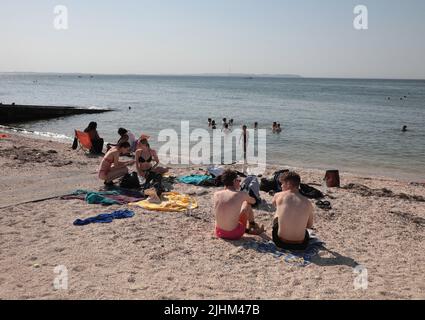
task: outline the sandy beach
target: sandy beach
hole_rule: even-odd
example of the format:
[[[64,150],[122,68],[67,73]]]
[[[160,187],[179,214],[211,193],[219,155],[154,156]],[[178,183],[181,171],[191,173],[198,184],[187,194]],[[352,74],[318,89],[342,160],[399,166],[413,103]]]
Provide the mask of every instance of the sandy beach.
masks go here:
[[[91,205],[79,200],[62,200],[56,197],[81,189],[99,190],[103,185],[95,173],[101,158],[87,156],[81,151],[75,151],[67,144],[9,133],[9,138],[0,139],[0,299],[425,299],[425,201],[425,181],[399,181],[383,177],[370,177],[341,172],[341,185],[360,184],[370,189],[331,188],[328,192],[332,210],[315,209],[315,233],[326,245],[307,267],[300,267],[289,264],[269,254],[246,248],[243,243],[263,240],[259,237],[245,236],[242,240],[233,242],[217,239],[213,233],[212,194],[218,189],[190,186],[175,182],[173,191],[193,195],[200,206],[190,212],[152,212],[136,207]],[[133,218],[114,221],[108,224],[92,224],[82,227],[73,226],[73,220],[128,207],[136,213]],[[325,171],[297,168],[304,182],[320,189]],[[68,290],[56,290],[52,284],[56,276],[54,268],[60,264],[68,268]],[[255,210],[256,219],[267,227],[266,235],[270,236],[273,212],[263,209]],[[353,270],[360,265],[367,270],[367,288],[356,290],[353,283],[358,275]],[[175,168],[170,172],[174,177],[197,172],[199,167]],[[279,167],[268,167],[265,175],[270,175]],[[271,196],[262,192],[261,196],[270,203]]]

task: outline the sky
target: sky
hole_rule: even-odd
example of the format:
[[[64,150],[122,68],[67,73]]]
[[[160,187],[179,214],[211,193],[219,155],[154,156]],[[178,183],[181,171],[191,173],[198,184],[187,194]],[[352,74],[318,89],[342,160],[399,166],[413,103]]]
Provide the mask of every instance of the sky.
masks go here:
[[[109,1],[93,0],[0,0],[0,72],[48,72],[114,74],[189,74],[212,73],[287,74],[295,74],[307,77],[379,78],[425,79],[425,0],[248,0],[132,0]],[[361,4],[368,8],[368,30],[357,30],[353,27],[354,7]],[[65,5],[68,10],[68,30],[58,30],[54,28],[54,8],[58,5]]]

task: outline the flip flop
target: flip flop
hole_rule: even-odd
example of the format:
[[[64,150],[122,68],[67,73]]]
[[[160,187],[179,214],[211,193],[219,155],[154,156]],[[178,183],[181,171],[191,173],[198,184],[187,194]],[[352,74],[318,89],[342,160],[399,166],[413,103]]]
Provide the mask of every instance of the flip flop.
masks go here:
[[[316,206],[321,209],[326,210],[330,210],[332,209],[331,204],[329,201],[320,201],[320,200],[316,202]]]

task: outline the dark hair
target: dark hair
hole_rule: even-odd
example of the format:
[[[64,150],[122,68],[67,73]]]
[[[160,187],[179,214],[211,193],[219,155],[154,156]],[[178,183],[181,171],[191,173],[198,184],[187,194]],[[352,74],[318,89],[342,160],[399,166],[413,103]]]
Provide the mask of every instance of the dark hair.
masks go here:
[[[225,118],[223,118],[223,122],[226,122],[228,120]]]
[[[232,119],[231,118],[229,122],[232,123],[233,123],[234,120]]]
[[[90,122],[88,126],[85,130],[86,131],[94,130],[97,129],[97,123],[95,122]]]
[[[210,118],[208,118],[208,122],[211,122],[213,120]]]
[[[288,171],[281,175],[280,180],[283,182],[289,182],[293,187],[297,187],[297,189],[300,185],[301,181],[300,175],[293,171]]]
[[[228,169],[222,174],[221,179],[225,187],[232,187],[234,184],[235,178],[236,180],[238,176],[236,172],[232,170]]]
[[[223,126],[227,129],[229,126],[229,124],[227,123]]]
[[[149,143],[147,139],[141,139],[139,140],[140,144],[146,145],[150,150],[150,146]]]
[[[244,126],[242,127],[244,130],[248,128],[247,127],[246,125],[242,125]]]
[[[212,124],[215,125],[216,124],[215,120],[212,120]]]
[[[129,131],[124,128],[119,128],[118,130],[118,134],[122,136],[122,135],[127,134],[127,132]]]
[[[122,142],[117,145],[117,146],[119,149],[122,148],[129,148],[131,147],[129,142],[125,141],[126,142]]]

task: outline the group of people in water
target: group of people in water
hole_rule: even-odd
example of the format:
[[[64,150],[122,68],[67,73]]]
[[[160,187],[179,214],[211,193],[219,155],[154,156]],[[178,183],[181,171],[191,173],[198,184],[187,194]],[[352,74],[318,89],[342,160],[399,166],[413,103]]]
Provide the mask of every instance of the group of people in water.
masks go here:
[[[225,133],[232,131],[234,123],[234,119],[229,119],[228,121],[226,117],[222,119],[221,127],[221,131]],[[282,132],[281,124],[277,122],[273,122],[272,127],[272,132],[274,133],[278,133]],[[217,129],[217,124],[215,120],[211,118],[208,118],[208,128],[215,130]],[[258,130],[259,126],[258,122],[254,122],[253,129]],[[247,125],[243,125],[242,129],[246,130],[248,128]]]

